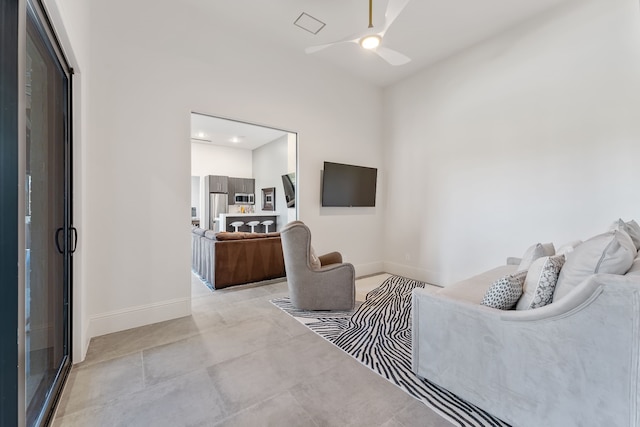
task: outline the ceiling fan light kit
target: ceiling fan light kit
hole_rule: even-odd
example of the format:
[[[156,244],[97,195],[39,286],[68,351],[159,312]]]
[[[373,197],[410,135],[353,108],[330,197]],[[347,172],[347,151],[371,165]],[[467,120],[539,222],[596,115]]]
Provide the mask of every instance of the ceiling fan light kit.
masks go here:
[[[363,37],[360,41],[360,45],[365,49],[369,49],[369,50],[377,48],[380,44],[382,39],[379,35],[375,34],[374,35],[370,35]]]
[[[374,52],[391,65],[396,66],[402,65],[407,63],[412,60],[401,53],[381,45],[385,34],[391,25],[410,1],[411,0],[388,0],[387,8],[385,14],[385,22],[381,29],[376,32],[372,32],[373,27],[372,16],[372,4],[373,0],[369,0],[369,30],[337,41],[321,45],[308,47],[305,51],[309,54],[314,53],[336,44],[345,43],[357,43],[362,47]]]

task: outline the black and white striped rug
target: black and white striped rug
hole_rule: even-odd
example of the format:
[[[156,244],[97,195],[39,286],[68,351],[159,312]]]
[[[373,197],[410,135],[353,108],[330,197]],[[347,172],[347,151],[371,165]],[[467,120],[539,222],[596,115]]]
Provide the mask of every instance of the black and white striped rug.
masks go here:
[[[272,303],[298,320],[322,337],[328,340],[365,365],[429,407],[457,426],[480,426],[507,427],[507,424],[459,398],[453,394],[429,381],[418,378],[411,370],[411,291],[417,287],[424,287],[425,283],[397,276],[392,276],[383,282],[381,286],[368,293],[365,301],[353,311],[316,312],[295,309],[290,302],[288,297],[272,300]]]

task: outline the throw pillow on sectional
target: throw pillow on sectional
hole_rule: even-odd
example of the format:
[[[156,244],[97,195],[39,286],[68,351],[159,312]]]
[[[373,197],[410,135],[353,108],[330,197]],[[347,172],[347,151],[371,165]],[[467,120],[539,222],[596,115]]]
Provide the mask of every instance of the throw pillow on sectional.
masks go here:
[[[635,220],[631,220],[631,221],[625,223],[627,227],[627,231],[630,236],[636,247],[636,249],[640,251],[640,226]]]
[[[568,253],[573,252],[574,249],[578,246],[583,243],[581,240],[574,240],[576,241],[571,241],[564,244],[559,247],[556,252],[556,256],[561,254],[566,256]]]
[[[631,267],[630,268],[627,272],[626,275],[640,275],[640,251],[634,260]]]
[[[514,307],[522,294],[523,285],[527,272],[525,271],[521,271],[503,277],[494,282],[487,291],[481,303],[483,305],[503,310],[508,310]]]
[[[576,247],[574,251],[567,254],[567,258],[559,276],[553,299],[558,300],[567,294],[591,275],[599,273],[612,274],[625,274],[631,266],[637,254],[636,248],[628,234],[623,231],[611,231],[593,237]]]
[[[560,272],[565,262],[565,255],[556,255],[539,258],[533,263],[527,273],[523,287],[523,294],[517,303],[516,310],[524,310],[542,307],[552,302],[554,293]]]
[[[626,232],[630,237],[635,246],[636,250],[640,250],[640,227],[634,219],[628,222],[624,222],[622,219],[618,219],[610,228],[612,230],[618,230]]]
[[[553,243],[548,243],[544,244],[538,243],[531,246],[526,250],[518,267],[516,270],[517,272],[528,270],[529,268],[536,259],[546,256],[551,256],[555,254],[555,249]]]

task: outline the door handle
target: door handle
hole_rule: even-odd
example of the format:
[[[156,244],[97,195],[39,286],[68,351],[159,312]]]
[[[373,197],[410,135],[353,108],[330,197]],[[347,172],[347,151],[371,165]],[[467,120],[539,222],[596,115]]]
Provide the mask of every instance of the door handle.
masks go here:
[[[60,254],[63,254],[63,251],[60,246],[59,239],[60,233],[63,232],[63,228],[61,227],[56,230],[54,241],[57,249]]]
[[[74,241],[73,242],[72,248],[70,251],[71,254],[75,253],[76,249],[77,249],[78,233],[76,228],[72,226],[71,228],[70,226],[70,230],[73,234]]]

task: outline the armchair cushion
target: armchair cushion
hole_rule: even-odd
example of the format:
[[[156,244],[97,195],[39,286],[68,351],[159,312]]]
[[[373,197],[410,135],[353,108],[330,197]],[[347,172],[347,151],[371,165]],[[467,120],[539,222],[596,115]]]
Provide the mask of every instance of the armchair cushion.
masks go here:
[[[316,254],[314,249],[313,246],[310,246],[310,265],[313,270],[319,270],[322,266],[321,262],[320,260]]]

